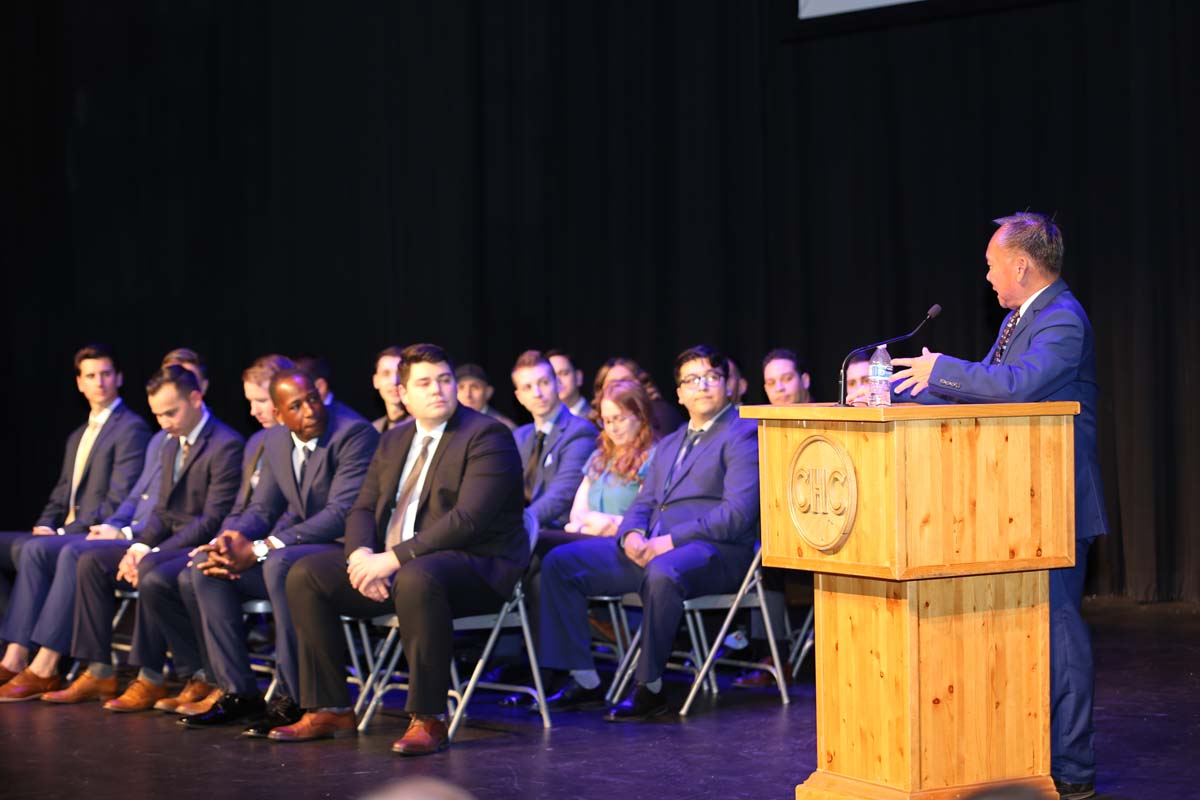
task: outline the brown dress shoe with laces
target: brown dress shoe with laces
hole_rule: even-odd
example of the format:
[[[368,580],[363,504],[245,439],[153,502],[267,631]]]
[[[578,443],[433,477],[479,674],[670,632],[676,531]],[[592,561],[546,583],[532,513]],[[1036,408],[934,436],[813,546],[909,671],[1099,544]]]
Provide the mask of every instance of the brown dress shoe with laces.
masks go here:
[[[58,691],[48,692],[41,696],[41,701],[62,704],[72,704],[100,700],[110,700],[116,697],[119,691],[118,681],[115,675],[107,678],[98,678],[86,671],[66,688]]]
[[[267,735],[267,739],[283,742],[300,742],[321,739],[347,737],[357,735],[356,718],[353,711],[335,711],[320,710],[306,712],[299,721],[293,724],[272,729]]]
[[[224,693],[219,687],[210,687],[210,692],[197,700],[186,702],[180,702],[175,708],[173,713],[183,716],[194,716],[207,713],[220,700]]]
[[[0,686],[0,702],[18,702],[36,699],[45,693],[61,689],[61,680],[57,673],[47,678],[42,678],[27,668]]]
[[[15,673],[0,665],[0,685],[2,685],[13,679],[19,673]]]
[[[165,686],[156,685],[139,677],[129,685],[121,696],[104,704],[103,708],[110,711],[126,713],[151,710],[157,702],[165,697],[167,693]]]
[[[446,750],[449,746],[448,730],[445,722],[434,716],[418,715],[414,714],[403,737],[392,745],[392,751],[407,756],[420,756],[432,754]]]
[[[204,681],[189,679],[180,693],[173,697],[166,697],[155,703],[154,709],[170,713],[178,713],[178,707],[184,704],[195,703],[205,699],[216,688]]]

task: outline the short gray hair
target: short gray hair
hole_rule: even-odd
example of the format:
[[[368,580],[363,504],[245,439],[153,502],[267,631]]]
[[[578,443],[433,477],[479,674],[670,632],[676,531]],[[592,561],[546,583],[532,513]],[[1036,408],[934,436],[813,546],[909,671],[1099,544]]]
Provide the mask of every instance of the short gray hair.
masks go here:
[[[1052,277],[1060,276],[1062,269],[1064,247],[1062,235],[1058,228],[1048,216],[1040,213],[1025,211],[992,220],[1002,231],[1001,243],[1005,247],[1012,247],[1022,250],[1045,272]]]

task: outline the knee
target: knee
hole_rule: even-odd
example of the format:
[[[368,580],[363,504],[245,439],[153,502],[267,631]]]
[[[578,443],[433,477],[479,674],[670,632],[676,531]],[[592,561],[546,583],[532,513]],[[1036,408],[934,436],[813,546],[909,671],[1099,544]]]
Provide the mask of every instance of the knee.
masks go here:
[[[317,575],[307,561],[302,559],[294,564],[287,570],[283,580],[287,602],[291,605],[301,604],[318,589]]]
[[[138,568],[138,582],[137,586],[139,594],[144,598],[156,595],[160,596],[172,593],[174,582],[165,575],[164,571],[154,569],[155,565],[146,563],[147,559],[143,559]]]
[[[57,549],[51,545],[52,539],[54,546],[58,544],[56,537],[39,537],[32,538],[24,544],[20,551],[18,565],[19,570],[27,571],[37,570],[44,571],[49,569],[58,556]]]
[[[414,568],[416,562],[411,562],[395,574],[392,590],[397,609],[413,608],[414,604],[426,602],[440,590],[440,586],[436,580],[426,572],[418,567]]]
[[[669,596],[683,597],[683,589],[675,570],[659,563],[657,558],[646,565],[642,580],[641,593],[643,597],[656,596],[662,597]]]
[[[80,578],[89,579],[102,575],[108,571],[98,558],[96,552],[87,552],[81,553],[75,552],[73,548],[66,548],[60,556],[59,567],[65,567],[64,561],[70,553],[77,560],[76,573]]]

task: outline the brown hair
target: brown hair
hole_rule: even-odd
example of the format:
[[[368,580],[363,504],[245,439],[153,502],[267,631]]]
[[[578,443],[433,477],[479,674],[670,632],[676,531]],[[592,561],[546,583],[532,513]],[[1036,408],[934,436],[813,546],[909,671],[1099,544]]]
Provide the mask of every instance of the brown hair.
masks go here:
[[[269,354],[260,357],[253,362],[251,366],[244,370],[242,374],[242,383],[253,383],[259,385],[269,385],[273,377],[279,372],[289,369],[293,369],[295,365],[291,360],[285,356],[277,354]]]
[[[619,380],[612,383],[598,395],[594,410],[598,416],[602,401],[606,399],[616,404],[622,411],[635,417],[640,422],[640,428],[633,442],[623,447],[618,447],[603,426],[597,438],[598,456],[588,464],[588,476],[595,481],[606,469],[625,481],[637,480],[637,473],[646,462],[658,435],[653,423],[649,395],[640,383],[627,380]]]
[[[535,349],[531,349],[523,352],[519,355],[511,370],[514,374],[518,369],[534,367],[544,364],[550,368],[552,375],[554,375],[554,368],[548,357],[540,351]]]
[[[592,404],[594,408],[598,408],[605,379],[612,368],[618,366],[623,366],[635,375],[650,400],[662,400],[662,395],[649,373],[640,366],[635,360],[625,357],[616,357],[606,360],[597,371],[594,381],[593,392],[594,399]]]
[[[74,356],[74,365],[77,375],[81,375],[81,365],[83,360],[94,360],[105,359],[109,360],[115,373],[120,371],[111,348],[104,344],[94,343],[86,345],[77,351]]]
[[[207,378],[207,372],[206,365],[202,357],[194,350],[190,348],[183,347],[173,349],[164,356],[160,367],[165,367],[173,365],[192,365],[198,370],[201,378]]]
[[[453,375],[456,367],[446,352],[440,347],[434,344],[422,343],[408,346],[402,351],[400,363],[398,369],[398,376],[401,384],[406,386],[410,375],[412,366],[417,363],[446,364]]]
[[[147,396],[156,395],[165,385],[170,384],[174,386],[180,398],[186,398],[193,392],[200,392],[199,381],[193,372],[178,364],[173,364],[162,367],[146,383]]]

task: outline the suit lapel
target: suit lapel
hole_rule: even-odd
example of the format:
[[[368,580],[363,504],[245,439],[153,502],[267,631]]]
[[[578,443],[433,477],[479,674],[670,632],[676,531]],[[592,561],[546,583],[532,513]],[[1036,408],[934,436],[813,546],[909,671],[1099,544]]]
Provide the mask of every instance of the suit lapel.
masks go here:
[[[448,450],[453,444],[455,433],[461,425],[463,414],[458,408],[443,433],[426,474],[426,478],[421,488],[421,493],[416,512],[417,518],[426,506],[431,492],[431,487],[434,482],[433,477],[441,464]]]
[[[114,435],[112,431],[116,424],[118,415],[124,411],[123,402],[119,407],[113,410],[94,440],[83,469],[80,475],[79,490],[85,485],[92,464],[97,453],[105,442]],[[78,441],[75,448],[77,453]],[[81,433],[80,442],[82,437]]]
[[[1010,339],[1009,344],[1001,358],[1001,364],[1007,364],[1011,354],[1016,353],[1024,354],[1028,349],[1028,339],[1030,338],[1034,322],[1044,308],[1066,289],[1065,281],[1060,278],[1046,288],[1029,307],[1026,313],[1019,319]],[[988,362],[990,362],[992,353],[995,348],[994,344],[993,351],[989,351]]]
[[[405,462],[415,436],[417,425],[413,423],[404,427],[399,435],[392,459],[387,465],[380,479],[380,494],[377,503],[377,535],[381,544],[384,540],[391,511],[394,507]]]
[[[296,481],[292,463],[292,453],[294,446],[290,431],[284,428],[284,433],[276,437],[277,441],[269,443],[264,454],[269,463],[277,484],[291,505],[300,509],[304,508]]]
[[[728,407],[709,429],[701,435],[698,442],[676,468],[669,487],[666,492],[668,496],[680,485],[691,469],[712,447],[716,446],[716,441],[727,422],[730,414],[735,413],[735,409]],[[685,441],[687,434],[687,425],[681,427]],[[674,457],[678,457],[679,448],[674,448]]]
[[[322,473],[326,470],[327,462],[330,456],[329,451],[329,444],[332,438],[334,417],[330,414],[329,423],[313,451],[308,458],[304,473],[303,483],[299,488],[299,497],[302,502],[302,507],[306,508],[304,503],[309,496],[310,489],[318,472]]]
[[[559,445],[564,437],[566,428],[571,422],[572,416],[565,405],[560,405],[560,410],[554,421],[553,426],[545,441],[541,455],[541,463],[537,465],[535,484],[533,488],[535,494],[545,483],[544,468],[549,457],[551,465],[555,456],[555,450]],[[532,454],[532,447],[529,452]]]
[[[162,462],[160,478],[160,484],[158,505],[165,508],[167,505],[174,487],[173,476],[174,462],[179,449],[179,441],[177,437],[170,436],[161,448],[161,458]]]
[[[191,446],[187,459],[183,465],[178,479],[173,482],[176,486],[183,483],[185,477],[190,469],[192,464],[196,462],[203,451],[209,440],[213,427],[214,419],[210,416],[209,421],[200,432],[195,443]]]

